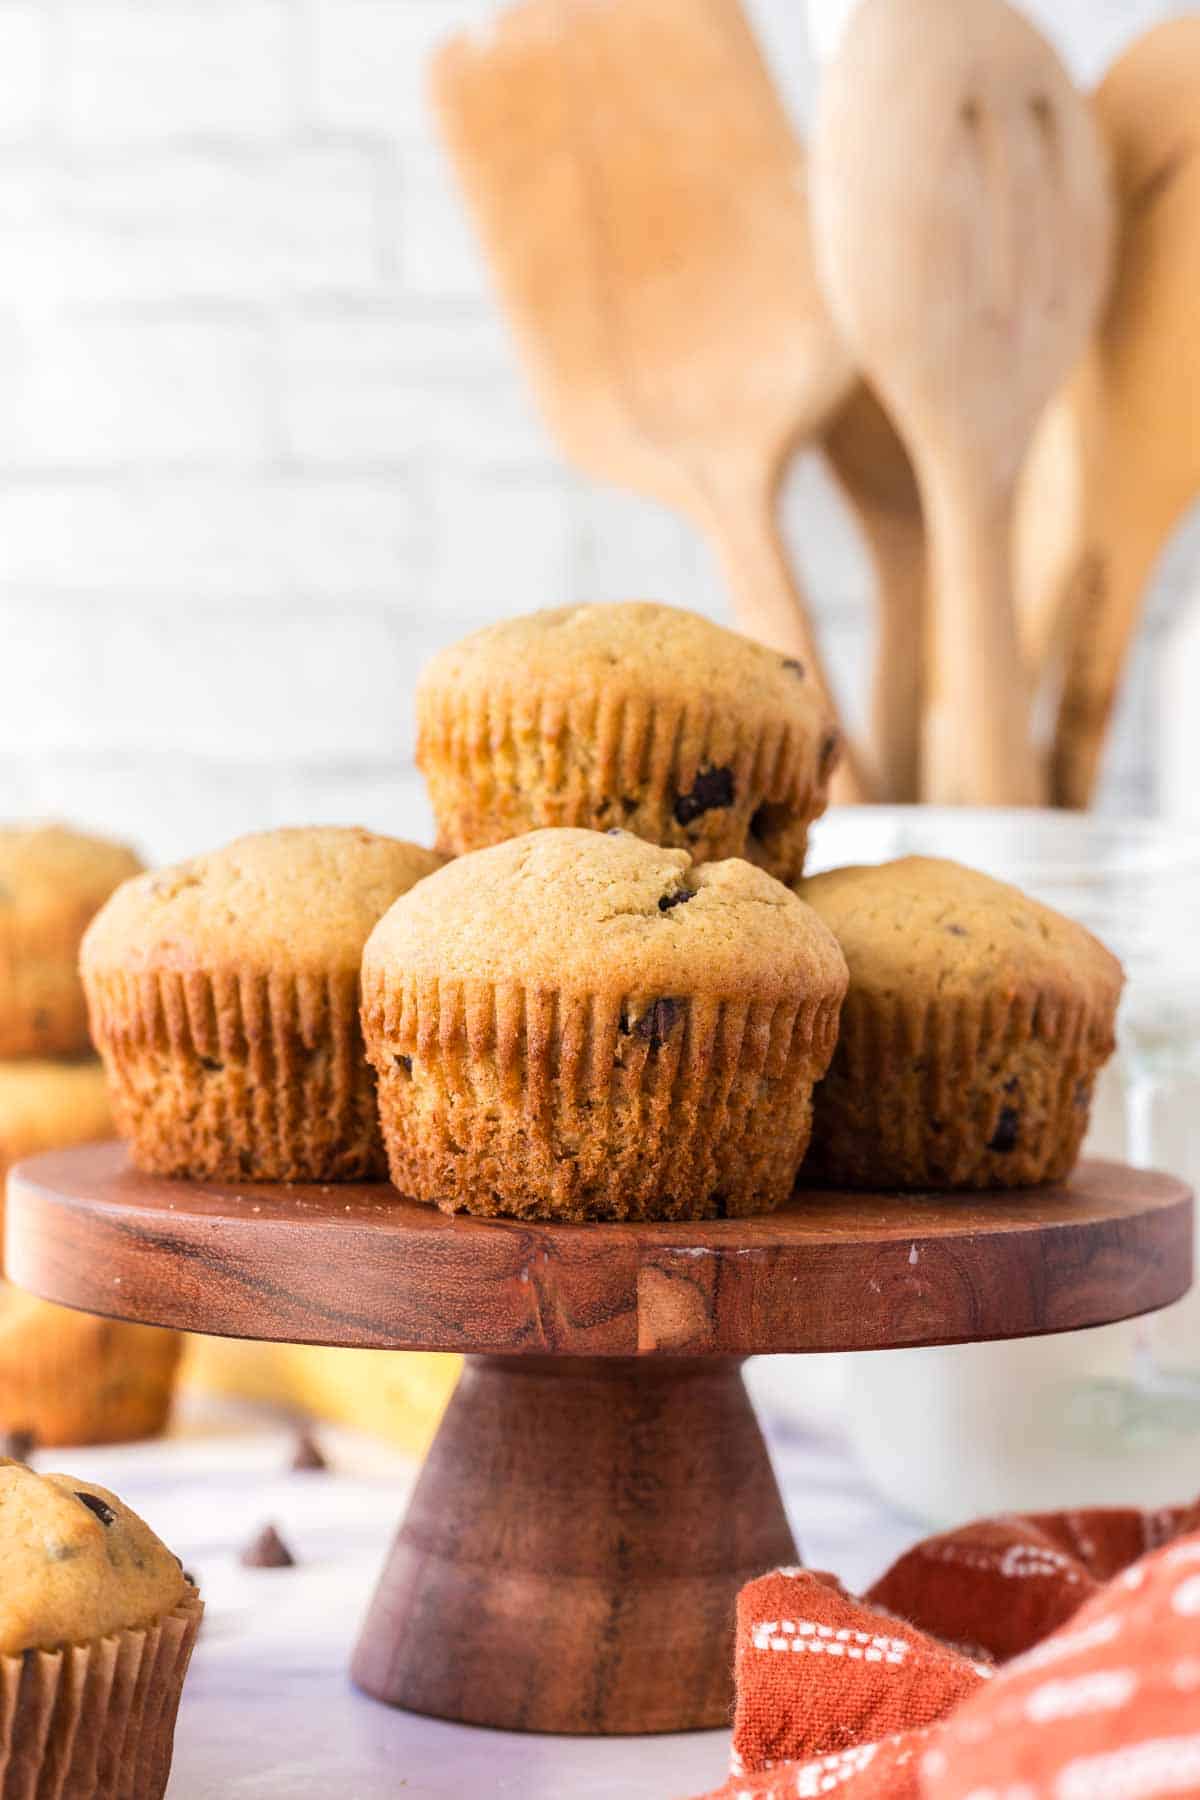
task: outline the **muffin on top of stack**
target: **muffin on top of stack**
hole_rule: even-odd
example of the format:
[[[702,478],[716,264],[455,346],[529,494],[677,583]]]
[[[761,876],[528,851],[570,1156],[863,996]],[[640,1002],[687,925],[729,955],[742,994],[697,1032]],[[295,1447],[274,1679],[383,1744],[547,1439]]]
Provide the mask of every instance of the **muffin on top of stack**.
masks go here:
[[[0,1179],[23,1156],[109,1136],[111,1124],[102,1065],[93,1051],[77,964],[80,941],[90,920],[117,887],[142,867],[136,855],[123,845],[55,824],[0,827]],[[0,1284],[0,1431],[27,1435],[42,1444],[105,1442],[149,1435],[162,1428],[169,1406],[181,1341],[175,1334],[111,1322],[42,1302],[7,1284]]]

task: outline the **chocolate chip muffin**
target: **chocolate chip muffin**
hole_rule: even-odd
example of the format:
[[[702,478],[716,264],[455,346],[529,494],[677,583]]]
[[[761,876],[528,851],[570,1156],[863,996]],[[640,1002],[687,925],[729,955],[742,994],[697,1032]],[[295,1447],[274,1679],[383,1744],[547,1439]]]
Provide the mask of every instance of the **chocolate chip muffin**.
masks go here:
[[[805,1183],[880,1189],[1010,1188],[1063,1179],[1073,1167],[1086,1131],[1094,1079],[1114,1048],[1115,1017],[1124,978],[1118,960],[1084,928],[1008,886],[953,862],[913,857],[880,866],[843,868],[802,882],[799,891],[837,937],[850,969],[850,985],[832,1066],[816,1092],[812,1147],[802,1176]]]
[[[786,882],[802,873],[809,825],[823,810],[838,748],[838,738],[811,676],[800,664],[685,611],[646,602],[568,607],[503,622],[443,651],[426,667],[417,691],[418,761],[428,781],[442,849],[458,855],[543,827],[625,828],[649,842],[687,849],[696,862],[743,856]]]
[[[442,863],[437,853],[350,827],[275,831],[239,839],[223,850],[129,882],[115,894],[87,932],[81,960],[93,1032],[107,1068],[114,1115],[139,1169],[215,1180],[332,1181],[375,1178],[384,1171],[372,1073],[364,1057],[358,1018],[358,968],[368,933],[398,895]]]
[[[155,1436],[165,1428],[169,1415],[184,1341],[180,1333],[104,1319],[44,1301],[0,1281],[0,1432],[28,1433],[40,1446],[116,1443]]]
[[[391,908],[368,941],[363,964],[363,1034],[379,1079],[379,1101],[392,1178],[403,1192],[453,1211],[578,1220],[705,1218],[768,1212],[786,1201],[810,1134],[812,1086],[829,1064],[847,975],[833,935],[793,893],[741,859],[696,866],[685,850],[656,848],[626,832],[541,831],[461,858],[417,885]]]
[[[143,866],[132,851],[121,845],[55,824],[0,827],[0,1058],[79,1056],[90,1051],[86,1009],[78,974],[79,946],[89,921],[117,887]]]
[[[62,1474],[41,1475],[14,1461],[0,1463],[0,1701],[6,1726],[0,1737],[0,1795],[49,1800],[51,1796],[85,1796],[90,1800],[161,1800],[169,1777],[178,1704],[203,1610],[195,1589],[174,1557],[138,1517],[109,1491]]]

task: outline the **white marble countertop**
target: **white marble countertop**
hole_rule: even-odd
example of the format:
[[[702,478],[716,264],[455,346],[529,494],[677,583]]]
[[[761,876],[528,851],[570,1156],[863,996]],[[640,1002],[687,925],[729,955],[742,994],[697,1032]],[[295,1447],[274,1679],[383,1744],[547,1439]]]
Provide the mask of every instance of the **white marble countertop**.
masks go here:
[[[189,1403],[171,1440],[150,1445],[47,1453],[39,1461],[107,1484],[141,1512],[196,1576],[207,1600],[207,1616],[181,1710],[169,1800],[389,1800],[476,1800],[519,1795],[522,1800],[670,1800],[699,1793],[723,1780],[728,1741],[725,1732],[638,1740],[549,1739],[464,1728],[391,1710],[356,1693],[345,1674],[350,1648],[415,1472],[412,1462],[375,1441],[329,1427],[318,1434],[332,1466],[328,1473],[289,1472],[293,1433],[275,1417],[252,1409]],[[851,1586],[865,1583],[919,1532],[887,1512],[866,1489],[838,1440],[792,1433],[772,1440],[776,1463],[807,1563],[836,1570]],[[293,1570],[244,1570],[237,1561],[240,1548],[270,1520],[298,1558]]]

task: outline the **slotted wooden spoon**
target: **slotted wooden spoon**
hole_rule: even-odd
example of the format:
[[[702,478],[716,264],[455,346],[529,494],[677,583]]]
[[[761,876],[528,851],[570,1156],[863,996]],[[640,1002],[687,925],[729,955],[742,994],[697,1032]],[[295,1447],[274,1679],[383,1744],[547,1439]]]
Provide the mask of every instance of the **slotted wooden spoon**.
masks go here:
[[[453,38],[434,59],[433,90],[442,128],[543,411],[568,456],[593,475],[646,493],[692,517],[720,549],[742,629],[802,662],[833,707],[819,646],[780,538],[776,509],[780,478],[797,444],[816,435],[849,393],[854,373],[821,297],[810,248],[804,159],[737,0],[527,0],[499,17],[490,33]]]
[[[1119,227],[1115,283],[1088,358],[1067,390],[1039,449],[1045,463],[1057,452],[1077,499],[1071,513],[1071,543],[1038,536],[1039,565],[1028,573],[1024,633],[1030,662],[1060,690],[1051,759],[1052,796],[1062,805],[1086,807],[1094,792],[1110,719],[1152,568],[1170,532],[1200,491],[1200,16],[1194,12],[1162,23],[1122,54],[1094,96],[1094,109],[1111,151]]]
[[[1032,743],[1029,686],[1019,650],[1012,593],[1011,550],[1014,487],[1038,417],[1081,352],[1102,295],[1108,262],[1109,209],[1102,154],[1088,112],[1044,38],[1003,0],[862,0],[846,28],[822,89],[812,171],[816,247],[835,321],[896,422],[917,470],[931,545],[922,756],[923,797],[947,803],[1037,803],[1045,797],[1045,778]]]
[[[858,521],[872,560],[876,583],[877,629],[871,693],[868,762],[872,796],[878,802],[907,802],[919,799],[923,619],[927,561],[924,523],[918,486],[908,453],[870,386],[860,382],[824,434],[822,448],[836,481]]]

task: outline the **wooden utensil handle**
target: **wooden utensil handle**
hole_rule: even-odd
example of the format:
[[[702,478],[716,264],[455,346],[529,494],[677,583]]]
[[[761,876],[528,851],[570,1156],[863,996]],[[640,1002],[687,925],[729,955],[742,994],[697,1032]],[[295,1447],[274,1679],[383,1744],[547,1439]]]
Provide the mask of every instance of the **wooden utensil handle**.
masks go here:
[[[870,745],[875,801],[899,803],[916,801],[920,796],[920,753],[927,560],[924,529],[907,518],[893,518],[882,512],[872,520],[869,533],[878,593],[878,624],[870,706]]]
[[[823,698],[832,719],[840,724],[840,717],[805,596],[792,568],[779,526],[776,493],[749,485],[709,484],[700,510],[702,526],[717,548],[730,588],[734,612],[741,631],[802,664]],[[844,803],[861,802],[871,798],[870,785],[857,751],[843,731],[842,757],[835,779],[835,798]]]
[[[931,574],[922,749],[923,799],[940,804],[1041,805],[1047,800],[1046,779],[1031,739],[1031,702],[1027,675],[1020,654],[1013,602],[1011,556],[1013,508],[1011,491],[990,492],[968,481],[948,482],[935,470],[923,484],[930,543]]]
[[[1084,809],[1091,803],[1099,777],[1107,736],[1122,676],[1139,620],[1143,595],[1166,533],[1138,529],[1137,521],[1112,513],[1104,520],[1097,519],[1086,536],[1077,567],[1078,599],[1070,615],[1050,761],[1051,797],[1056,805]]]

